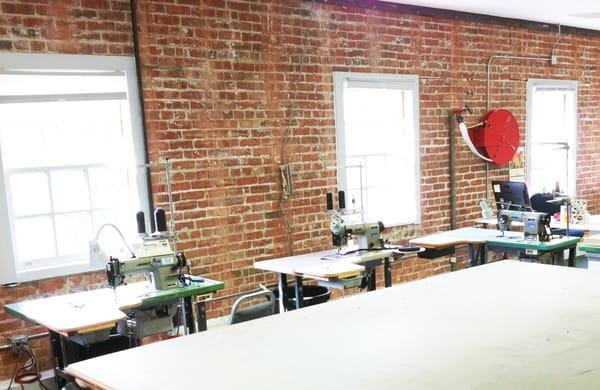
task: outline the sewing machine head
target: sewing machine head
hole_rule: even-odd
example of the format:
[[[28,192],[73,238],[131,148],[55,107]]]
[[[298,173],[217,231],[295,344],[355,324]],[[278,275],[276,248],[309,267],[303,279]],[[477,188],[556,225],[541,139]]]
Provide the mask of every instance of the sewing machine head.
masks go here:
[[[523,223],[524,240],[545,242],[550,240],[551,236],[550,225],[550,216],[544,213],[530,211],[504,210],[500,210],[498,213],[498,224],[500,232],[508,231],[510,230],[512,222],[519,221]]]
[[[329,227],[332,234],[332,243],[340,249],[348,244],[348,239],[353,238],[358,245],[358,250],[366,250],[381,249],[385,246],[380,235],[384,230],[384,226],[382,222],[370,223],[364,223],[346,224],[340,217],[334,216]]]
[[[186,259],[182,252],[177,254],[172,254],[132,258],[124,261],[111,257],[106,265],[106,273],[109,285],[115,288],[118,286],[125,284],[125,276],[143,273],[150,273],[153,284],[156,290],[165,290],[181,286],[180,278],[181,270],[186,264]]]

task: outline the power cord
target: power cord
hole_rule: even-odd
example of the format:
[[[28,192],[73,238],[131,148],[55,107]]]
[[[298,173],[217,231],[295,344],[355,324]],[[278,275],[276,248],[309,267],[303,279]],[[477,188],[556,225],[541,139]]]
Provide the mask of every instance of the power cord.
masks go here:
[[[104,228],[109,227],[113,228],[118,234],[122,240],[124,245],[130,253],[133,259],[134,258],[136,257],[134,252],[128,244],[124,236],[120,230],[117,226],[111,223],[105,223],[99,228],[96,234],[96,240],[97,242],[100,234],[100,233]]]
[[[42,389],[47,390],[51,390],[46,386],[45,386],[41,380],[41,376],[37,360],[33,351],[27,344],[20,346],[15,367],[8,386],[7,390],[11,389],[13,383],[18,383],[22,388],[24,384],[31,384],[37,382]],[[20,368],[19,363],[24,352],[28,358],[26,361]]]

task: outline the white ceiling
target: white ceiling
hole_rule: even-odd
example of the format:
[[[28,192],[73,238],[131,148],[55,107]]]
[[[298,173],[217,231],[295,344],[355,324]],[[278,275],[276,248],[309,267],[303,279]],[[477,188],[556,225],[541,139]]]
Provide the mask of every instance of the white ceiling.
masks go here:
[[[452,10],[533,21],[592,29],[600,31],[600,0],[472,0],[383,0],[388,2],[406,4],[426,7]]]

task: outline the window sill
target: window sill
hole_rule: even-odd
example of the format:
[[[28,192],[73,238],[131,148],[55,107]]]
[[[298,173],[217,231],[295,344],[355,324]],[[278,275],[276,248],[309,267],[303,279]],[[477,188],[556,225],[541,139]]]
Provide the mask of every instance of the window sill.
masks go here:
[[[17,271],[16,276],[16,282],[19,283],[34,281],[52,278],[97,271],[105,269],[104,264],[98,264],[82,263],[80,264],[70,264],[62,266],[58,266],[45,268],[39,268],[28,270]]]

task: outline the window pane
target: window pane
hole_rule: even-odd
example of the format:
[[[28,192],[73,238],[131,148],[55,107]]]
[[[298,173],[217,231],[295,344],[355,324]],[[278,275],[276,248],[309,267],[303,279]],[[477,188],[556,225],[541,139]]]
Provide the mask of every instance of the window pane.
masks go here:
[[[10,176],[11,199],[13,210],[15,216],[22,216],[47,213],[50,213],[50,200],[48,188],[48,179],[46,173],[23,173],[21,174],[14,174]]]
[[[0,140],[5,147],[2,148],[2,156],[4,169],[35,167],[43,165],[45,149],[42,126],[38,123],[26,124],[28,123],[9,123],[8,118],[16,114],[12,109],[14,105],[8,104],[0,104]],[[24,116],[31,114],[23,112]]]
[[[55,212],[63,212],[90,209],[90,205],[87,181],[83,170],[60,170],[51,173],[51,184],[53,199],[53,203]]]
[[[407,83],[401,85],[391,79],[374,75],[373,78],[365,77],[358,82],[349,76],[350,82],[344,83],[341,101],[343,105],[343,129],[338,128],[344,135],[343,150],[345,160],[338,163],[342,165],[363,165],[363,179],[362,183],[365,219],[372,221],[380,220],[388,224],[408,223],[417,222],[419,206],[417,195],[418,182],[416,174],[417,160],[415,113],[414,92],[408,88]],[[349,194],[353,194],[359,203],[360,187],[359,170],[350,168],[345,170],[346,182],[342,183]]]
[[[575,169],[576,122],[576,92],[575,88],[553,87],[550,81],[548,86],[534,87],[531,92],[531,115],[528,145],[531,149],[530,158],[527,163],[529,175],[528,179],[530,194],[553,191],[557,184],[561,191],[575,192]]]
[[[56,256],[54,242],[54,234],[52,225],[52,221],[50,217],[36,217],[32,218],[22,218],[16,219],[15,224],[16,247],[18,260],[23,263],[33,260],[43,258],[52,257]]]
[[[127,173],[124,169],[102,167],[100,168],[91,168],[89,171],[89,176],[92,199],[92,208],[106,208],[117,207],[128,201],[123,195],[128,190]]]
[[[58,254],[60,256],[78,254],[85,254],[89,251],[88,246],[89,240],[93,238],[92,233],[92,226],[90,212],[83,212],[81,213],[73,213],[56,215],[55,219],[56,227]]]

